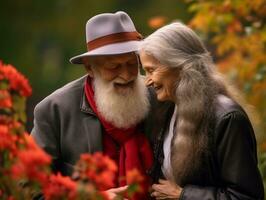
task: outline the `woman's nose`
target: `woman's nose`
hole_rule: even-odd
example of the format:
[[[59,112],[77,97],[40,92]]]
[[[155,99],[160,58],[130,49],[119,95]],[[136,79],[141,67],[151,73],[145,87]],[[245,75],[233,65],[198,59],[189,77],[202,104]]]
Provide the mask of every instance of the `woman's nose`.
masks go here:
[[[146,77],[145,84],[147,86],[151,86],[153,83],[152,79],[148,77]]]

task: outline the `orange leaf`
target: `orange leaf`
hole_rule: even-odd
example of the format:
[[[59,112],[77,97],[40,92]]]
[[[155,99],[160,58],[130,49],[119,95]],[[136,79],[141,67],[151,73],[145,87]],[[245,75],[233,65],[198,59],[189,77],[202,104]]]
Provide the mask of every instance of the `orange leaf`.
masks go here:
[[[157,16],[150,18],[148,22],[148,24],[151,28],[156,29],[161,27],[166,24],[167,18],[163,16]]]

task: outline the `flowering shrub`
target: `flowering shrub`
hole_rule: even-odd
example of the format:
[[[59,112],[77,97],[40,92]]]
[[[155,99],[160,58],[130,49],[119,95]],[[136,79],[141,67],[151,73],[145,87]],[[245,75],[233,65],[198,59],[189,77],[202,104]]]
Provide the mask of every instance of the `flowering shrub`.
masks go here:
[[[4,65],[0,60],[0,139],[1,137],[0,144],[0,198],[3,199],[29,199],[31,191],[27,189],[23,190],[21,186],[26,178],[30,177],[35,181],[37,181],[47,175],[41,174],[41,170],[37,172],[37,168],[45,162],[39,162],[44,157],[39,157],[37,161],[36,160],[37,156],[35,154],[41,153],[46,156],[45,159],[47,165],[50,161],[50,157],[39,149],[25,131],[24,124],[26,122],[25,107],[26,98],[31,95],[32,91],[27,79],[21,74],[11,65]],[[38,180],[34,180],[37,176]],[[35,185],[33,185],[35,189]]]
[[[65,177],[60,174],[56,174],[58,175],[51,175],[48,183],[46,183],[46,185],[43,190],[44,196],[45,196],[47,200],[61,199],[63,198],[71,200],[76,199],[77,195],[76,190],[77,192],[77,183],[69,178],[70,177]]]
[[[20,200],[31,199],[37,195],[41,194],[48,200],[79,200],[83,199],[100,200],[108,200],[108,196],[103,191],[115,186],[114,185],[114,180],[117,171],[117,167],[113,161],[100,153],[95,153],[94,155],[82,154],[75,167],[74,173],[78,175],[78,180],[73,180],[69,177],[62,176],[60,173],[56,174],[52,174],[50,169],[51,161],[51,157],[38,147],[34,141],[25,130],[24,125],[26,121],[25,108],[26,98],[31,95],[32,91],[27,79],[21,74],[11,65],[4,65],[0,60],[0,153],[0,199],[7,200]],[[132,184],[128,188],[127,194],[134,194],[138,189],[136,180],[142,180],[137,171],[133,170],[126,178],[130,178]]]
[[[96,189],[102,190],[106,190],[115,186],[114,183],[115,174],[117,170],[117,166],[115,164],[110,158],[99,153],[95,153],[93,157],[91,155],[87,154],[82,154],[80,159],[77,163],[75,171],[79,176],[79,177],[82,181],[88,183],[86,182],[92,183],[95,185],[100,186]]]
[[[27,79],[21,74],[11,65],[4,65],[0,60],[0,102],[1,116],[1,120],[5,120],[2,118],[8,119],[12,118],[13,120],[18,121],[24,123],[26,122],[25,108],[25,104],[26,98],[32,94],[32,90],[29,84]],[[4,115],[2,117],[2,114],[6,114]]]

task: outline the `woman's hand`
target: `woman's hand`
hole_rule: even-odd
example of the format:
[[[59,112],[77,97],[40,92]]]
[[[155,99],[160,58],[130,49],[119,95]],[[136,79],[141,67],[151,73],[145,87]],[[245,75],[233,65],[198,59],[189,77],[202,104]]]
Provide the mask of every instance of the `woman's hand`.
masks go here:
[[[151,196],[156,198],[156,200],[165,199],[179,199],[182,189],[181,187],[172,182],[165,180],[160,179],[159,182],[159,184],[154,184],[152,185],[153,193],[152,191]]]
[[[113,188],[106,191],[105,190],[106,195],[107,193],[108,199],[112,200],[116,199],[118,195],[121,195],[127,190],[128,186],[122,186],[124,187]],[[126,200],[128,199],[123,199]]]

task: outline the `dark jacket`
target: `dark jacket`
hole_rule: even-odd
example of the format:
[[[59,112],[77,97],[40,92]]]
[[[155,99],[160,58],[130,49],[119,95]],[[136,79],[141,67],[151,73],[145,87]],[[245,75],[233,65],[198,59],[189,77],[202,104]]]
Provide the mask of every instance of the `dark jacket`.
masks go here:
[[[235,199],[247,200],[264,199],[263,183],[257,166],[257,155],[255,135],[251,124],[244,110],[237,104],[230,99],[221,95],[218,98],[214,124],[215,129],[211,133],[212,146],[209,146],[209,152],[208,156],[204,161],[204,167],[198,170],[199,173],[184,185],[181,195],[180,200],[237,200]],[[156,114],[158,116],[156,124],[158,126],[152,130],[155,135],[152,140],[154,151],[155,163],[151,172],[154,182],[157,182],[159,178],[163,178],[161,170],[161,166],[163,162],[163,147],[164,133],[167,131],[174,108],[174,103],[164,102]]]
[[[102,151],[102,140],[103,128],[98,118],[92,110],[85,97],[84,92],[84,87],[86,76],[85,76],[70,83],[59,89],[44,99],[35,107],[34,114],[34,126],[31,134],[39,146],[52,156],[53,160],[53,171],[59,171],[64,175],[71,175],[73,170],[73,166],[80,157],[80,154],[85,153],[92,153]],[[145,133],[148,133],[151,126],[146,119],[141,126]],[[150,92],[150,100],[155,99]],[[153,117],[148,115],[147,119],[151,119]]]

